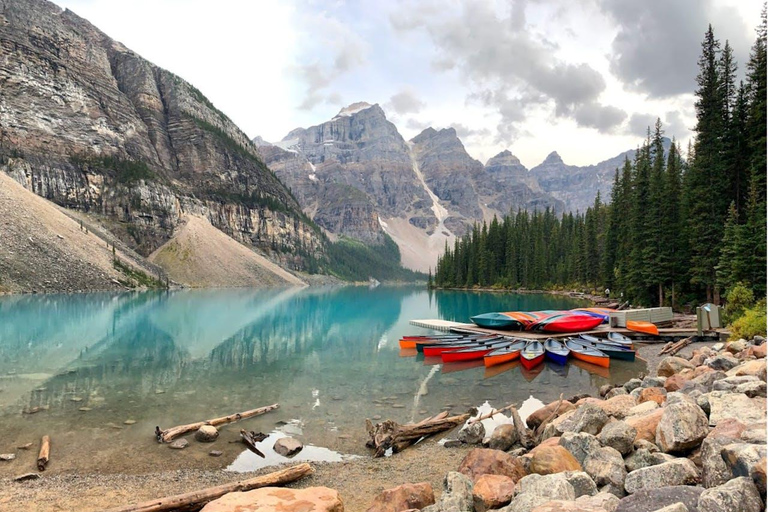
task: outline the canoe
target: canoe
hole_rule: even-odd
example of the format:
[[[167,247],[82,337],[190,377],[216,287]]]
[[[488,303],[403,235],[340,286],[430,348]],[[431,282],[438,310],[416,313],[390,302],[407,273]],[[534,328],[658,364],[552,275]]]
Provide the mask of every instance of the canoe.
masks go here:
[[[509,346],[492,351],[484,356],[484,365],[487,367],[498,365],[515,360],[519,357],[521,350],[525,348],[526,341],[522,340],[512,342]]]
[[[607,339],[597,338],[597,337],[585,334],[579,334],[577,341],[585,341],[592,344],[603,344],[616,347],[628,349],[633,349],[634,347],[630,339],[629,343],[614,341]]]
[[[592,316],[598,317],[602,319],[602,323],[607,323],[610,318],[610,314],[616,310],[605,308],[591,307],[589,308],[578,308],[570,310],[573,312],[580,312]]]
[[[611,331],[607,336],[609,341],[621,344],[627,346],[632,346],[634,342],[630,338],[619,333]]]
[[[593,329],[602,323],[602,319],[600,318],[584,314],[565,312],[549,316],[531,324],[527,328],[527,330],[551,333],[574,333]]]
[[[584,346],[576,342],[569,340],[565,342],[566,347],[571,350],[571,355],[575,358],[591,364],[593,364],[607,368],[610,366],[610,359],[606,354],[597,349]]]
[[[480,335],[473,335],[455,339],[435,340],[421,340],[415,342],[415,348],[421,352],[424,347],[437,345],[471,343],[480,342],[484,342],[487,340],[494,340],[500,338],[500,335],[482,334]]]
[[[469,347],[461,349],[445,351],[441,353],[442,362],[447,363],[463,361],[468,361],[477,359],[481,359],[487,354],[499,348],[503,348],[508,346],[512,343],[507,341],[502,343],[494,344],[480,345],[473,347]]]
[[[544,342],[545,357],[557,364],[564,365],[567,363],[570,350],[564,346],[560,342],[550,338]]]
[[[473,316],[469,319],[480,327],[484,328],[499,329],[504,330],[523,329],[524,325],[518,320],[504,313],[486,313],[479,315]]]
[[[480,347],[490,344],[501,342],[505,339],[500,336],[477,341],[457,342],[450,342],[428,345],[423,346],[422,351],[425,357],[439,356],[444,352],[454,350],[467,348]]]
[[[520,360],[522,365],[525,369],[530,370],[544,362],[545,355],[544,346],[539,341],[529,341],[521,352],[520,355]]]
[[[419,344],[416,347],[418,352],[424,353],[425,356],[439,355],[442,351],[456,348],[498,342],[504,339],[502,336],[487,336],[487,337],[444,342],[439,342]]]
[[[400,348],[416,348],[417,344],[422,343],[427,343],[441,341],[450,341],[464,339],[475,336],[479,336],[480,335],[458,334],[452,334],[448,335],[433,335],[403,336],[399,341]]]
[[[609,356],[609,358],[630,361],[634,361],[636,353],[635,350],[612,344],[602,343],[590,343],[585,341],[573,340],[575,342],[589,348],[595,348]]]
[[[626,321],[626,328],[633,331],[638,332],[649,334],[657,336],[660,335],[657,326],[652,323],[643,321]]]

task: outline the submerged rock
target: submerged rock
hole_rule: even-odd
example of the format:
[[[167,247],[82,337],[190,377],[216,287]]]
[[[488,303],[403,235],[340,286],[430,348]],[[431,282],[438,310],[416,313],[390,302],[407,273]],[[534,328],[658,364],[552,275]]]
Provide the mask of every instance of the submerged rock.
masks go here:
[[[186,448],[189,444],[188,440],[181,438],[183,439],[178,439],[172,442],[169,446],[172,449],[182,449]]]
[[[295,455],[300,452],[303,448],[303,444],[298,440],[294,438],[290,437],[284,437],[277,440],[276,441],[273,447],[274,451],[281,455],[285,457],[291,457]]]
[[[195,433],[195,440],[206,443],[213,442],[218,438],[219,434],[218,430],[214,426],[210,425],[202,425]]]

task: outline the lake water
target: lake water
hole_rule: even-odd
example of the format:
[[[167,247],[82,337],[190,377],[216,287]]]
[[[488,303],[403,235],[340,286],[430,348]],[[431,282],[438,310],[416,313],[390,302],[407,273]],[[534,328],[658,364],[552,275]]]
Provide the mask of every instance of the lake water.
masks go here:
[[[489,311],[559,309],[582,305],[574,300],[559,296],[429,291],[419,288],[381,286],[374,289],[359,287],[260,290],[246,289],[0,297],[0,453],[17,452],[17,461],[0,465],[0,477],[31,470],[41,434],[53,437],[51,471],[111,471],[140,472],[182,467],[228,467],[239,472],[283,460],[273,452],[263,461],[237,444],[240,427],[272,434],[263,444],[269,452],[276,436],[297,435],[307,446],[296,460],[338,460],[344,455],[366,455],[364,418],[383,418],[405,423],[449,409],[456,414],[487,401],[493,406],[553,401],[562,394],[593,393],[606,382],[622,382],[647,370],[645,363],[612,361],[610,371],[586,365],[560,367],[547,364],[534,373],[523,371],[518,363],[486,370],[481,364],[441,365],[400,350],[397,342],[403,334],[431,332],[408,325],[411,319],[432,317],[467,322],[470,315]],[[190,440],[190,448],[177,452],[155,442],[153,430],[207,419],[279,402],[278,411],[222,427],[218,442],[204,445]],[[209,449],[225,451],[217,460],[207,456]],[[31,441],[33,447],[27,451],[14,449]]]

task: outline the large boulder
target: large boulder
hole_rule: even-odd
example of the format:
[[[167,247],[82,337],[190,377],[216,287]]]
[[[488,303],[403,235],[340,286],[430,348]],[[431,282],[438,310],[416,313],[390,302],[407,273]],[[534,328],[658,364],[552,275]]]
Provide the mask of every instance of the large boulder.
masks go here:
[[[706,395],[709,405],[710,410],[709,419],[709,424],[714,427],[721,421],[728,418],[733,418],[745,424],[760,422],[765,420],[766,412],[766,404],[765,400],[757,398],[750,398],[743,394],[724,391],[712,391]]]
[[[508,507],[501,509],[507,512],[530,512],[538,506],[553,500],[560,500],[571,501],[575,500],[575,493],[573,487],[568,481],[564,473],[559,473],[548,475],[541,475],[533,474],[525,477],[518,482],[517,489],[517,494]]]
[[[601,447],[587,458],[585,462],[584,469],[593,479],[598,486],[609,485],[609,484],[620,488],[624,486],[624,482],[627,475],[624,462],[621,453],[610,447]]]
[[[534,450],[529,465],[529,472],[544,475],[563,472],[564,471],[581,471],[582,468],[579,462],[570,452],[560,445],[556,445]]]
[[[613,420],[605,425],[598,437],[600,443],[604,446],[608,446],[615,449],[624,456],[632,451],[637,432],[635,428],[620,420]]]
[[[667,392],[663,387],[650,387],[646,388],[643,388],[638,398],[637,403],[643,403],[647,401],[655,401],[659,406],[663,405],[666,400],[666,396]]]
[[[600,508],[606,512],[614,512],[619,505],[620,499],[614,495],[606,492],[601,492],[591,496],[581,496],[576,499],[575,503],[586,506],[595,506]]]
[[[652,466],[664,463],[675,459],[674,456],[656,451],[652,452],[646,448],[641,448],[636,450],[624,459],[625,467],[628,473],[644,467]]]
[[[277,512],[291,510],[305,510],[315,512],[344,512],[343,503],[337,491],[324,487],[311,487],[303,489],[291,489],[279,487],[265,487],[245,492],[232,492],[210,502],[202,508],[201,512]]]
[[[586,403],[567,415],[563,421],[557,423],[555,428],[559,435],[568,432],[578,433],[581,432],[596,435],[600,432],[603,426],[608,422],[609,418],[602,408],[590,403]]]
[[[472,512],[474,507],[473,484],[471,480],[466,476],[457,472],[448,472],[443,482],[443,491],[438,501],[433,505],[427,507],[423,510],[432,510],[436,512],[448,511],[453,512]]]
[[[768,444],[767,431],[765,422],[758,422],[747,425],[745,430],[741,434],[740,438],[745,442],[756,444]]]
[[[583,468],[585,461],[589,455],[597,451],[601,447],[600,443],[596,437],[590,434],[584,433],[576,433],[568,432],[559,438],[559,444],[572,454]]]
[[[749,361],[748,361],[725,372],[729,376],[755,376],[766,382],[766,359],[758,359]]]
[[[591,496],[598,493],[597,487],[593,479],[586,473],[582,471],[568,471],[563,473],[568,481],[574,489],[575,496],[578,497],[586,495]]]
[[[767,387],[766,382],[760,381],[754,382],[748,382],[737,386],[735,390],[738,393],[742,393],[751,398],[759,397],[760,398],[766,398],[767,394]]]
[[[692,374],[688,374],[680,373],[668,377],[664,384],[664,388],[668,393],[682,389],[686,382],[692,379]]]
[[[509,503],[514,495],[515,483],[512,479],[506,476],[488,474],[479,476],[474,485],[473,490],[474,508],[476,512],[483,512],[490,509],[496,509]]]
[[[608,415],[618,419],[622,419],[630,415],[630,412],[633,407],[637,406],[637,400],[632,395],[624,394],[608,398],[608,399],[595,404],[603,410]]]
[[[555,418],[575,409],[575,405],[565,400],[561,402],[558,400],[551,403],[531,413],[526,420],[526,423],[530,429],[535,430],[544,420],[548,418],[557,410]]]
[[[627,416],[628,417],[640,415],[643,415],[652,411],[659,408],[659,404],[654,401],[648,401],[637,405],[629,409]]]
[[[696,367],[688,361],[682,358],[673,356],[663,358],[658,364],[657,369],[657,375],[665,377],[669,377],[680,372],[685,369],[693,370]]]
[[[602,507],[594,505],[562,500],[552,500],[534,508],[531,512],[606,512]]]
[[[199,442],[214,442],[218,438],[219,434],[218,430],[214,426],[210,425],[202,425],[195,433],[195,439]]]
[[[713,370],[726,371],[726,372],[739,365],[739,360],[732,355],[727,353],[722,353],[709,358],[703,363],[707,366],[713,369]]]
[[[480,476],[486,474],[492,474],[508,476],[516,482],[523,478],[527,473],[523,464],[519,459],[499,450],[477,448],[469,452],[462,461],[459,466],[458,471],[467,476],[474,481]]]
[[[750,375],[743,375],[739,376],[734,376],[721,379],[713,383],[712,390],[719,391],[735,391],[739,385],[751,382],[763,382],[758,377]]]
[[[699,498],[698,505],[699,512],[762,512],[764,508],[760,495],[757,489],[751,479],[744,477],[731,480],[720,486],[705,490]]]
[[[663,387],[667,377],[661,376],[647,376],[643,378],[641,385],[642,388],[657,387]]]
[[[632,494],[640,490],[673,485],[692,485],[697,483],[699,479],[699,474],[696,466],[690,459],[680,458],[662,464],[641,468],[627,474],[624,484],[627,493]]]
[[[701,487],[687,486],[667,486],[658,488],[641,490],[620,500],[619,504],[615,512],[654,512],[662,507],[677,503],[683,503],[692,512],[696,511],[699,498],[703,491]]]
[[[702,442],[700,455],[702,466],[702,485],[707,488],[715,487],[723,484],[732,478],[732,473],[721,454],[723,448],[728,445],[739,441],[741,434],[745,431],[746,426],[740,422],[734,419],[726,419],[719,423],[707,436]]]
[[[721,450],[721,456],[733,477],[740,477],[744,476],[753,478],[758,461],[766,457],[767,447],[764,445],[758,445],[738,442],[724,446]]]
[[[435,503],[434,493],[430,483],[425,482],[413,484],[408,483],[386,490],[377,495],[372,504],[367,510],[367,512],[399,512],[411,509],[421,509],[427,506]]]
[[[630,426],[636,429],[637,433],[635,441],[642,440],[653,442],[655,442],[657,428],[662,416],[664,412],[664,408],[657,408],[651,412],[643,415],[632,416],[625,419],[624,421]]]
[[[511,448],[519,439],[518,432],[514,425],[509,423],[505,423],[497,426],[493,431],[490,437],[488,447],[492,449],[505,451]]]
[[[656,443],[665,453],[675,453],[690,450],[697,447],[709,432],[708,419],[699,406],[685,401],[680,401],[667,406],[657,427],[656,438]]]

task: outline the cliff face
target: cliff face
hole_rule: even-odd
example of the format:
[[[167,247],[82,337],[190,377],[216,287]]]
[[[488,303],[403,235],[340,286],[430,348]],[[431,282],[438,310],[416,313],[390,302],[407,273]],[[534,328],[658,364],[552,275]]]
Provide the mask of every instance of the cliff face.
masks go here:
[[[250,140],[194,87],[173,74],[151,64],[70,11],[43,0],[0,0],[0,169],[37,194],[66,207],[101,215],[144,256],[167,241],[185,213],[206,216],[214,226],[238,241],[272,253],[274,257],[291,266],[302,265],[296,252],[320,250],[322,240],[292,195],[262,161]]]

